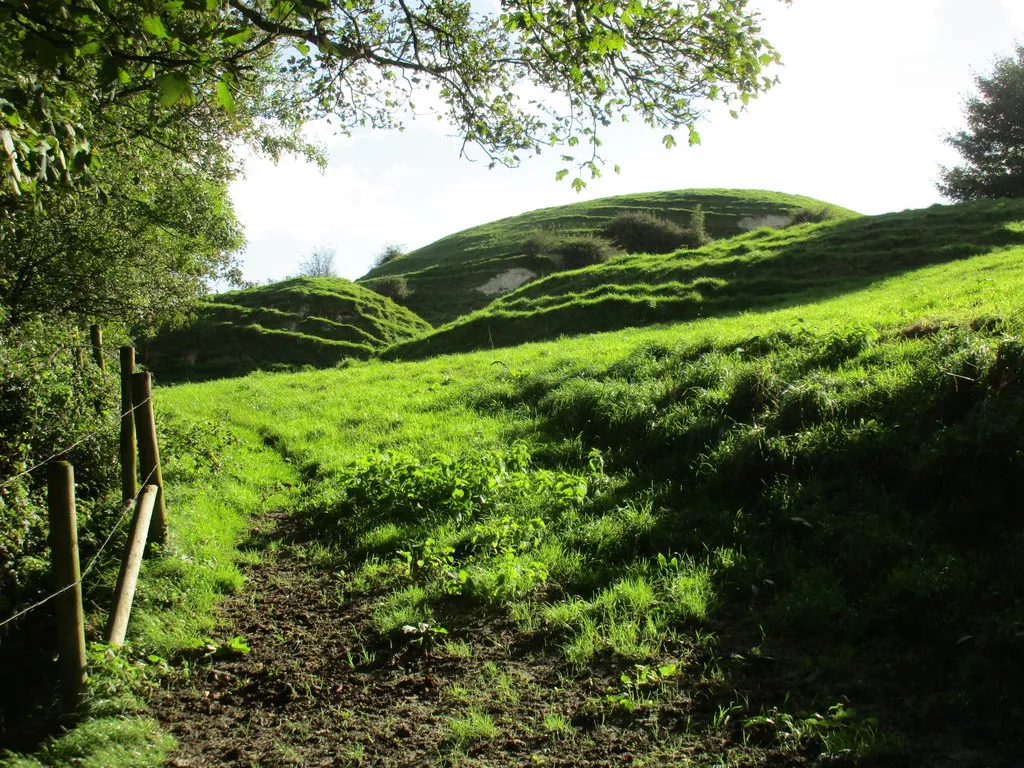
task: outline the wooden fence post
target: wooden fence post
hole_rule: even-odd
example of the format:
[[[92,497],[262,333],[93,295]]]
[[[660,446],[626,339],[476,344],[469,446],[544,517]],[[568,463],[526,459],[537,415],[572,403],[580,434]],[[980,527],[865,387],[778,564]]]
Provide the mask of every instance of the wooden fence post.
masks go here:
[[[70,712],[77,708],[86,680],[86,656],[77,536],[73,468],[68,462],[54,462],[49,468],[48,503],[50,526],[50,541],[56,590],[65,590],[57,599],[57,640],[61,678],[61,702],[65,712]]]
[[[132,374],[132,399],[134,406],[136,432],[138,443],[140,474],[144,483],[157,485],[158,491],[149,532],[149,540],[162,544],[165,540],[167,525],[162,476],[159,457],[155,420],[151,396],[151,374],[146,372]]]
[[[100,370],[105,370],[105,366],[102,351],[102,330],[98,324],[93,324],[90,329],[93,357]]]
[[[132,380],[135,364],[135,349],[130,346],[122,346],[120,350],[121,402],[120,449],[122,496],[123,502],[126,504],[135,498],[138,492],[137,481],[136,441],[133,410]]]
[[[156,485],[146,485],[137,503],[130,533],[129,545],[122,563],[115,591],[113,607],[107,629],[107,644],[118,648],[123,644],[126,632],[139,572],[158,489]]]

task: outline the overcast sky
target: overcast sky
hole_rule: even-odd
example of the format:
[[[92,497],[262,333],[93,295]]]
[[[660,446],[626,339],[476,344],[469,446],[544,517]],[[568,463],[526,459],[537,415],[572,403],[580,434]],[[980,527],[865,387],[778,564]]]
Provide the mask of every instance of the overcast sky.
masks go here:
[[[553,177],[560,166],[555,153],[526,160],[519,169],[492,169],[459,158],[460,142],[431,118],[413,123],[403,132],[363,132],[350,137],[333,136],[323,125],[312,129],[327,146],[331,160],[325,173],[303,162],[248,160],[246,178],[233,184],[232,197],[250,243],[242,257],[245,278],[259,282],[296,273],[299,262],[315,248],[334,248],[339,275],[354,279],[366,273],[383,245],[397,242],[410,251],[461,229],[535,209],[627,193],[702,187],[765,189],[806,195],[870,214],[922,207],[941,201],[934,186],[940,164],[954,165],[958,158],[943,142],[943,136],[962,127],[962,99],[973,91],[972,73],[988,73],[997,57],[1009,56],[1024,39],[1024,0],[793,0],[791,7],[775,0],[759,0],[765,35],[781,52],[780,84],[756,101],[736,120],[718,110],[699,126],[703,144],[691,148],[682,143],[669,151],[660,146],[661,134],[638,123],[608,130],[603,151],[608,160],[622,167],[619,176],[609,170],[579,194]]]

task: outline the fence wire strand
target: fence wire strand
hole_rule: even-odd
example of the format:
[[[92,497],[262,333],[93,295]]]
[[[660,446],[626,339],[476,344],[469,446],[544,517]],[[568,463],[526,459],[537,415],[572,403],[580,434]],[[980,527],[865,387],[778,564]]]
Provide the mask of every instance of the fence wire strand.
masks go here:
[[[42,606],[71,589],[83,583],[86,577],[95,566],[103,552],[122,525],[127,516],[135,507],[140,497],[142,492],[149,483],[156,470],[152,470],[147,478],[142,482],[139,494],[134,498],[123,505],[118,519],[96,552],[80,575],[79,579],[72,583],[67,585],[8,618],[0,622],[0,629]]]
[[[31,467],[12,476],[0,483],[0,489],[4,488],[20,478],[25,476],[45,466],[55,459],[68,453],[80,445],[94,438],[109,428],[114,421],[119,421],[130,413],[134,416],[136,410],[152,400],[152,396],[137,404],[133,404],[132,408],[117,415],[116,419],[110,418],[110,422],[89,433],[66,448],[56,452]]]

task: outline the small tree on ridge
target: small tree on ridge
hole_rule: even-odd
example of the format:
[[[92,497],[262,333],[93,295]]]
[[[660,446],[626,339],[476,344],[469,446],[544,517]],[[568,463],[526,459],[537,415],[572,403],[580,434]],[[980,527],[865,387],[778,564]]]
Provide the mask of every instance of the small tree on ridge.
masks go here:
[[[335,250],[331,248],[317,248],[306,258],[299,265],[299,275],[306,277],[337,277],[334,261],[336,254]]]

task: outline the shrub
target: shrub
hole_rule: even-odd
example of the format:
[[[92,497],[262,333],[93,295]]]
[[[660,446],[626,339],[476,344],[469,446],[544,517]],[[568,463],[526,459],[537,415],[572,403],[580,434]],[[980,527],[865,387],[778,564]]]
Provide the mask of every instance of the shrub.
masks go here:
[[[554,233],[548,230],[538,230],[533,231],[523,244],[521,248],[524,255],[535,257],[558,252],[558,239]]]
[[[705,223],[705,214],[701,206],[698,203],[691,212],[690,223],[690,229],[694,243],[688,247],[698,248],[708,244],[713,239],[707,231]]]
[[[823,206],[819,208],[800,208],[793,212],[791,223],[787,226],[794,226],[809,223],[820,223],[838,218],[835,210],[829,206]]]
[[[395,243],[391,243],[384,246],[375,258],[374,266],[379,267],[405,255],[404,250],[404,245]]]
[[[407,279],[403,277],[392,276],[375,279],[372,283],[367,283],[367,287],[381,295],[386,297],[398,303],[403,303],[411,296],[413,291],[409,287]]]
[[[559,243],[556,252],[562,257],[562,267],[569,269],[573,269],[595,264],[601,263],[618,254],[618,249],[612,241],[603,237],[591,235],[583,235],[564,239]]]
[[[687,228],[667,219],[655,215],[647,211],[630,211],[622,213],[613,218],[605,227],[604,234],[628,252],[635,253],[669,253],[682,248],[696,248],[705,244],[710,240],[704,228],[704,214],[698,205],[691,217],[691,227]]]

